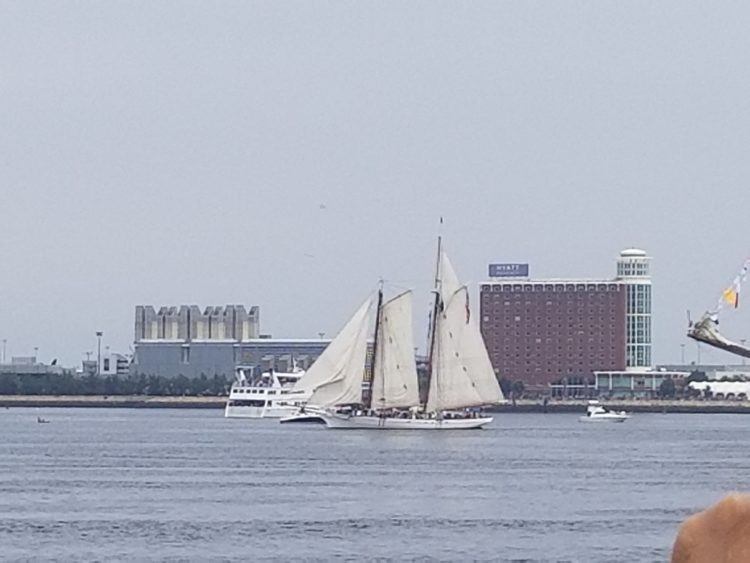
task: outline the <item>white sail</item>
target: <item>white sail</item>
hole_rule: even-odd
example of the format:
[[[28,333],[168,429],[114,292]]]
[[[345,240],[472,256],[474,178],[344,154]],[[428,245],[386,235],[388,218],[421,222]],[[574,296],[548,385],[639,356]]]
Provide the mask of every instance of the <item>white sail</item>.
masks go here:
[[[492,367],[476,319],[471,318],[469,306],[468,289],[464,286],[458,286],[458,279],[447,257],[442,254],[438,271],[440,304],[434,324],[435,331],[429,392],[426,408],[430,412],[499,403],[504,399]]]
[[[370,321],[370,312],[373,298],[369,298],[359,309],[300,380],[294,386],[294,391],[313,391],[307,404],[324,407],[342,404],[361,402],[361,390],[367,347],[367,337]]]
[[[462,285],[459,280],[457,275],[447,255],[442,251],[439,258],[438,272],[439,288],[438,288],[441,298],[446,300],[452,296],[455,292],[459,290]]]
[[[412,293],[408,291],[393,298],[381,306],[377,342],[377,349],[374,357],[371,407],[377,410],[412,407],[420,404],[412,328]]]

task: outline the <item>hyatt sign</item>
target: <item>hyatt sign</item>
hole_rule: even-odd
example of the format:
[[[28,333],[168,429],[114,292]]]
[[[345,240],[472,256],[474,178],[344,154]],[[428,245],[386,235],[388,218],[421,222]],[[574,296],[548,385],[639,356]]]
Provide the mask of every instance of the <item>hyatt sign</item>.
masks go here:
[[[528,277],[529,273],[529,264],[525,263],[502,263],[500,264],[489,264],[489,277],[493,278],[500,277]]]

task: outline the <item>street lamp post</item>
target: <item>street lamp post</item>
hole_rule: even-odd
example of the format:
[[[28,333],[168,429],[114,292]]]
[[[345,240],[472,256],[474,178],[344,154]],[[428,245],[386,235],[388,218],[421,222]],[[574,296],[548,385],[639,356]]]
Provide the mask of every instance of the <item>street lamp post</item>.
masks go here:
[[[99,376],[101,368],[101,340],[103,335],[103,331],[96,331],[96,335],[98,340],[97,347],[97,364],[96,375]]]
[[[6,362],[6,349],[7,339],[3,339],[2,341],[3,345],[2,350],[2,363],[5,364]]]
[[[35,345],[34,350],[34,361],[35,363],[39,363],[38,355],[38,351],[39,347]]]

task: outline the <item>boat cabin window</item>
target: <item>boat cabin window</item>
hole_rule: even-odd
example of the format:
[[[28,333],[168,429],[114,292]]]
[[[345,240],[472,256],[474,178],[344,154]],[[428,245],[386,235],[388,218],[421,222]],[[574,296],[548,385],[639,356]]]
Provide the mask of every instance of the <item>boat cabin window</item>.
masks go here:
[[[263,407],[266,401],[258,400],[247,400],[241,399],[239,400],[232,400],[228,401],[228,406],[247,407]]]

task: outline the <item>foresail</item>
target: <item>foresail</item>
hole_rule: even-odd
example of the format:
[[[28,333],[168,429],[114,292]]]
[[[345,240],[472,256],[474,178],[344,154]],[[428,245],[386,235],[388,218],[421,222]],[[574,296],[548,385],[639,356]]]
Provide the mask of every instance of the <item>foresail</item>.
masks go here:
[[[468,376],[482,403],[486,405],[504,402],[505,400],[492,364],[480,329],[478,316],[469,316],[468,295],[468,290],[464,288],[466,295],[467,303],[466,307],[467,313],[467,322],[465,327],[462,354],[464,364],[468,369]]]
[[[468,291],[466,287],[460,287],[450,295],[444,296],[436,322],[435,347],[433,351],[430,386],[426,408],[430,412],[499,403],[504,399],[492,367],[476,320],[471,318],[468,300]]]
[[[293,389],[313,392],[308,404],[324,407],[335,405],[361,402],[361,385],[364,371],[367,343],[367,335],[370,322],[370,311],[372,307],[372,298],[365,302],[304,375],[295,385]]]
[[[420,405],[412,326],[412,295],[410,291],[398,295],[381,306],[381,316],[377,340],[377,348],[374,360],[372,388],[372,408],[379,410],[401,407],[405,408]]]

